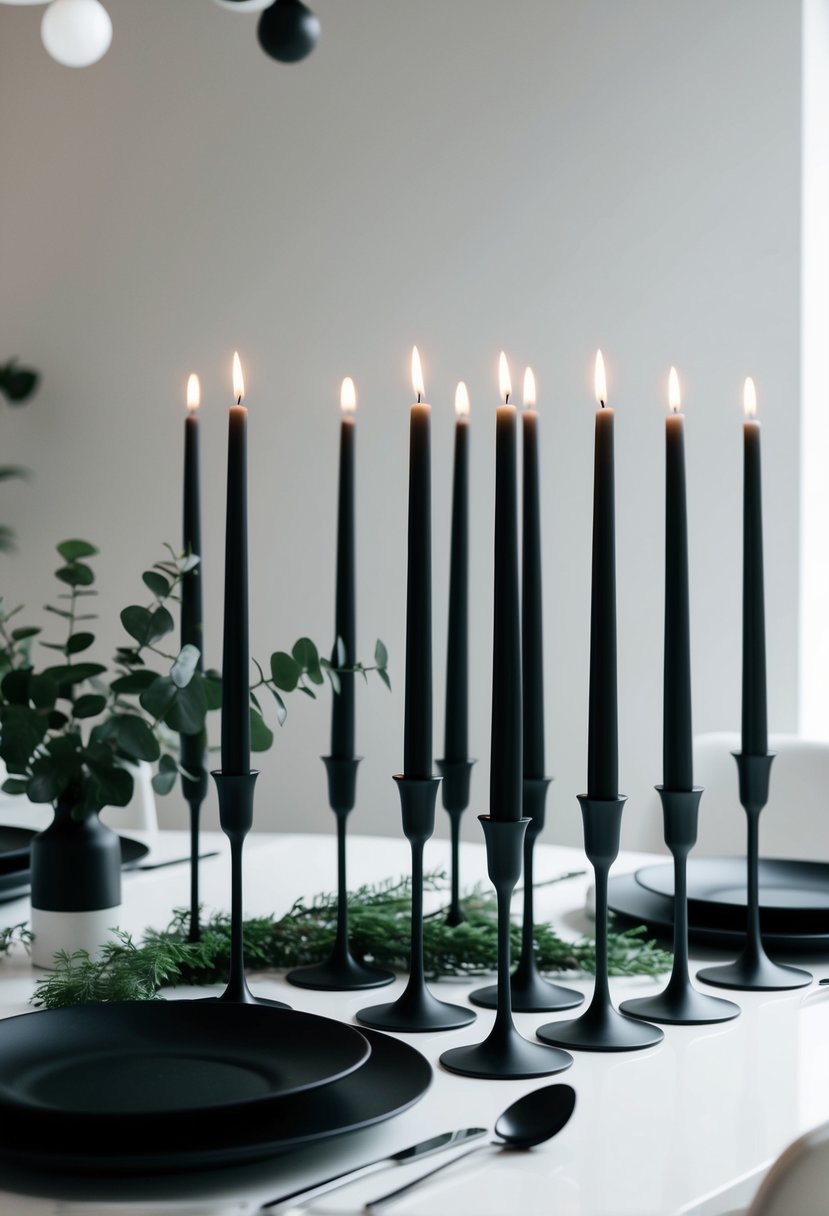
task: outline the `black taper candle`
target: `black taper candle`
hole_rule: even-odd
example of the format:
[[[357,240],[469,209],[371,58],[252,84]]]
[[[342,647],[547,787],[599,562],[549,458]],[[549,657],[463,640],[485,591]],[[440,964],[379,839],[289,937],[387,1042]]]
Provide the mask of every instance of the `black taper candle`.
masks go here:
[[[521,627],[519,584],[517,454],[517,410],[509,401],[510,389],[508,368],[502,352],[501,359],[501,391],[506,404],[498,406],[496,420],[495,528],[494,533],[494,601],[490,791],[490,816],[497,820],[519,820],[522,816],[522,716]]]
[[[527,368],[524,381],[524,409],[522,415],[523,449],[522,520],[522,647],[523,727],[523,777],[540,780],[545,774],[542,584],[538,435],[538,416],[535,406],[535,382],[531,369]]]
[[[221,738],[222,772],[226,775],[242,775],[250,772],[250,722],[247,522],[247,475],[246,440],[247,410],[242,404],[244,389],[238,355],[234,356],[234,396],[237,403],[229,410],[225,563]]]
[[[744,406],[746,417],[744,426],[743,558],[742,736],[742,754],[747,755],[766,755],[768,751],[763,552],[760,425],[756,417],[756,393],[753,380],[749,378],[745,381]]]
[[[684,439],[684,420],[679,411],[680,405],[678,380],[672,367],[669,391],[672,413],[666,420],[665,610],[664,625],[663,750],[663,787],[669,791],[690,791],[693,786],[692,720],[686,479]]]
[[[199,434],[198,408],[200,403],[200,390],[198,378],[191,374],[187,388],[188,415],[185,420],[183,491],[183,549],[185,554],[199,557],[199,563],[181,576],[181,613],[180,642],[182,647],[189,644],[200,650],[197,669],[202,672],[204,647],[202,593],[203,582],[201,558]],[[182,790],[186,801],[200,803],[205,798],[207,777],[204,761],[206,750],[206,737],[204,731],[196,735],[181,735],[180,756],[182,768],[197,779],[182,775]]]
[[[615,543],[614,412],[606,406],[603,360],[599,351],[596,362],[596,393],[600,407],[596,414],[595,425],[593,521],[591,601],[587,796],[595,801],[618,798],[618,745]]]
[[[332,655],[333,665],[351,667],[356,663],[354,481],[355,420],[353,413],[356,406],[356,396],[351,378],[343,380],[341,395],[342,415],[340,437],[335,608],[336,639]],[[336,759],[353,759],[355,746],[355,697],[354,674],[343,672],[340,676],[340,691],[333,696],[331,722],[331,756]]]
[[[455,404],[456,416],[452,498],[446,686],[446,708],[444,746],[444,760],[455,763],[468,761],[468,514],[469,474],[468,462],[469,444],[469,400],[465,385],[461,382],[457,387]]]
[[[423,388],[419,357],[414,347],[412,361],[413,384],[418,399],[410,410],[410,451],[409,474],[407,598],[405,683],[404,777],[423,779],[431,778],[433,765],[432,712],[431,538],[430,406],[422,402]]]

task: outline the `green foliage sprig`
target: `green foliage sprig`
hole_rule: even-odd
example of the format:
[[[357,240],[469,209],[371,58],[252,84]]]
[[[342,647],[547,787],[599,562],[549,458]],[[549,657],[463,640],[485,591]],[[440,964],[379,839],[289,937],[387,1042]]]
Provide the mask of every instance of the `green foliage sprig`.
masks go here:
[[[56,956],[56,969],[39,981],[32,1003],[47,1008],[83,1003],[156,998],[161,987],[183,984],[199,985],[226,982],[230,955],[230,916],[216,911],[204,922],[199,943],[188,943],[189,910],[177,910],[167,930],[147,932],[140,944],[121,931],[96,960],[84,951]],[[336,932],[336,898],[326,892],[307,902],[300,900],[280,919],[268,915],[246,920],[244,926],[245,957],[249,970],[277,970],[321,962],[329,956]],[[476,889],[461,901],[466,920],[454,928],[445,923],[445,908],[428,916],[424,924],[424,962],[430,979],[473,976],[494,971],[497,960],[497,910],[494,896]],[[349,895],[351,943],[355,955],[365,961],[404,971],[409,963],[411,892],[408,878],[362,887]],[[611,975],[660,975],[671,967],[671,955],[647,938],[644,926],[609,934],[609,965]],[[563,940],[549,924],[535,927],[538,967],[546,973],[595,972],[595,942],[587,937],[575,942]],[[446,875],[437,872],[426,877],[426,889],[444,889]],[[520,928],[513,926],[513,949],[519,949]]]

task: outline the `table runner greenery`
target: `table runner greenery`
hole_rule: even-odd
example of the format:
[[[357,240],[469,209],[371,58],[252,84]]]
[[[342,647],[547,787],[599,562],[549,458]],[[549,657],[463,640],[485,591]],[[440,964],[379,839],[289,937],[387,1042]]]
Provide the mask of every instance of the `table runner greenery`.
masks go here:
[[[187,942],[188,910],[177,910],[166,930],[149,930],[138,944],[122,930],[96,960],[85,952],[56,956],[56,969],[40,980],[32,1000],[37,1007],[54,1008],[85,1003],[156,998],[163,987],[226,983],[230,951],[230,917],[222,911],[204,917],[201,942]],[[281,969],[324,961],[332,949],[336,927],[336,896],[321,893],[309,902],[298,900],[285,917],[264,916],[247,919],[244,926],[246,962],[249,972]],[[465,921],[454,928],[446,924],[446,908],[437,909],[424,919],[424,962],[430,979],[474,976],[494,971],[497,954],[495,897],[477,888],[462,899]],[[410,925],[410,882],[406,877],[360,888],[348,896],[352,946],[355,956],[403,972],[408,964]],[[648,938],[642,926],[609,935],[610,974],[657,976],[670,968],[671,955]],[[593,972],[595,965],[594,940],[564,941],[549,924],[536,925],[537,962],[542,973]],[[0,932],[0,952],[6,952],[29,936],[25,924]],[[444,890],[447,876],[434,872],[426,877],[426,890]],[[513,958],[518,958],[520,927],[513,926]]]

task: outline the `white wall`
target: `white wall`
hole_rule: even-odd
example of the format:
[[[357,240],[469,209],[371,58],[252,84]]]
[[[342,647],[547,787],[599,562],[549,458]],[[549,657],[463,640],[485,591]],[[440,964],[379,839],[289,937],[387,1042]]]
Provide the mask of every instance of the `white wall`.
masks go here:
[[[0,7],[0,162],[2,166],[0,347],[43,368],[43,390],[27,409],[1,417],[3,456],[32,466],[31,485],[2,487],[2,517],[19,531],[20,555],[3,561],[3,592],[38,606],[51,594],[52,545],[71,534],[98,542],[106,655],[117,640],[117,610],[140,594],[140,573],[166,539],[178,543],[184,382],[190,369],[202,374],[208,657],[220,660],[224,458],[230,355],[238,346],[248,375],[251,441],[253,653],[262,657],[306,632],[328,646],[333,628],[334,515],[339,378],[351,373],[359,385],[359,651],[368,657],[378,634],[390,646],[393,695],[374,682],[359,694],[359,749],[365,754],[354,831],[400,831],[392,773],[401,768],[409,347],[420,344],[434,416],[435,755],[441,754],[453,386],[464,377],[473,396],[472,750],[479,758],[467,833],[476,839],[488,789],[494,417],[498,350],[537,369],[542,419],[549,770],[555,775],[549,838],[582,841],[575,795],[585,787],[593,353],[604,348],[617,418],[621,789],[629,794],[626,839],[633,841],[661,777],[662,441],[668,365],[680,367],[687,406],[696,728],[731,728],[739,721],[741,382],[748,372],[757,380],[764,431],[770,728],[793,730],[797,710],[800,162],[800,10],[791,0],[521,0],[317,3],[324,39],[307,62],[289,67],[267,60],[255,44],[255,18],[192,2],[108,0],[116,31],[110,55],[85,72],[59,68],[39,47],[37,9]],[[301,702],[262,765],[256,820],[262,828],[331,829],[319,756],[327,750],[328,706]],[[173,794],[160,807],[165,823],[183,823],[183,808]]]

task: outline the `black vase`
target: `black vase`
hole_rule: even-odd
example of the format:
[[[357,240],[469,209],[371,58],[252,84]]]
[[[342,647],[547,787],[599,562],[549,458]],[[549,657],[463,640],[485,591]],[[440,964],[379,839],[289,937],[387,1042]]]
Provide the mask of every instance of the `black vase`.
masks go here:
[[[70,803],[58,802],[53,821],[31,840],[32,963],[37,967],[52,968],[56,951],[64,950],[69,953],[83,949],[94,955],[118,924],[121,899],[121,850],[119,836],[100,821],[97,813],[74,819]]]

